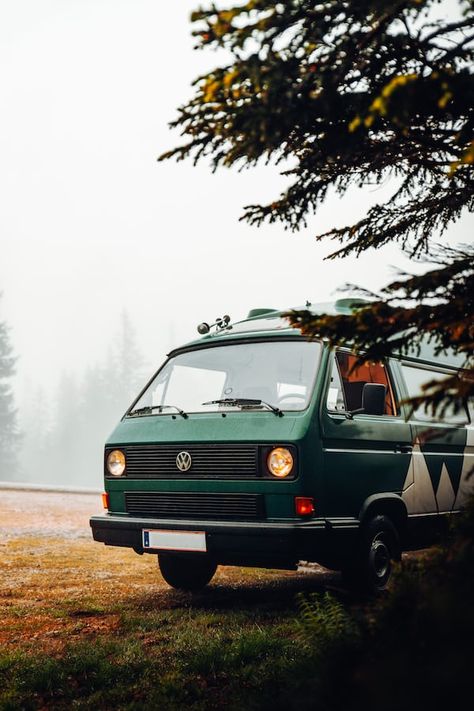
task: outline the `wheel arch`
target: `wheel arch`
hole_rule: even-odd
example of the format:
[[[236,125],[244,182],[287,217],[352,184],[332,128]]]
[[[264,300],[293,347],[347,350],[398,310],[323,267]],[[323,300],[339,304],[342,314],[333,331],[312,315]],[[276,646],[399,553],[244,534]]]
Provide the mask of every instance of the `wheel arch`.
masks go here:
[[[364,502],[360,510],[358,518],[361,524],[362,524],[374,516],[379,515],[386,515],[392,522],[396,528],[400,536],[403,536],[406,526],[408,518],[408,513],[405,503],[399,495],[394,493],[387,492],[370,495]]]

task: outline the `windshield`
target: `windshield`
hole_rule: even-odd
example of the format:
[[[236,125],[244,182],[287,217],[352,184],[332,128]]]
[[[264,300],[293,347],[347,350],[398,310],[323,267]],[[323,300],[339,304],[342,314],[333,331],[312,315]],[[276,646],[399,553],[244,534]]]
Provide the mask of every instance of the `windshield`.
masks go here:
[[[187,413],[238,410],[244,408],[259,409],[260,405],[251,401],[260,400],[283,410],[298,411],[306,408],[310,398],[320,354],[320,343],[294,340],[225,345],[185,352],[172,357],[162,368],[128,414],[174,414],[178,408]],[[222,403],[210,402],[223,399]],[[249,402],[237,402],[246,398]],[[156,408],[152,412],[147,408]]]

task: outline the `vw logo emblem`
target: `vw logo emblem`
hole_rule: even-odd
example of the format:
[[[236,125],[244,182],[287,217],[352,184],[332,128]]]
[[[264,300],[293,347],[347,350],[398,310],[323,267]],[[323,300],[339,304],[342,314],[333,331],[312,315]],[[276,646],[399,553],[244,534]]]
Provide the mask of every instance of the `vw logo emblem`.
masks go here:
[[[192,465],[192,459],[190,454],[186,451],[182,451],[177,455],[176,460],[176,465],[180,472],[184,472],[188,471]]]

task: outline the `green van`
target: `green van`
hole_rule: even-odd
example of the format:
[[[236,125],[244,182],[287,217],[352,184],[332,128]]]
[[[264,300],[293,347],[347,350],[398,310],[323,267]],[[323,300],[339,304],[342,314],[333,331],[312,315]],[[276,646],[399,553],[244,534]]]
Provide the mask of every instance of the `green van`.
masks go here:
[[[455,359],[436,359],[426,350],[417,356],[395,356],[387,362],[356,365],[356,357],[349,348],[330,349],[323,341],[308,341],[275,310],[254,309],[246,320],[232,324],[226,316],[211,327],[201,323],[199,339],[174,350],[112,432],[105,448],[105,515],[90,518],[94,539],[107,545],[131,547],[136,553],[157,553],[161,574],[172,587],[195,590],[208,584],[219,564],[295,569],[300,560],[312,561],[343,572],[347,580],[374,591],[386,587],[393,562],[403,551],[431,544],[447,516],[460,509],[472,491],[474,479],[467,476],[474,463],[473,411],[447,412],[442,421],[435,421],[423,410],[411,412],[402,400],[420,393],[421,384],[457,370]],[[355,300],[343,299],[331,304],[314,304],[308,307],[316,313],[350,313]]]

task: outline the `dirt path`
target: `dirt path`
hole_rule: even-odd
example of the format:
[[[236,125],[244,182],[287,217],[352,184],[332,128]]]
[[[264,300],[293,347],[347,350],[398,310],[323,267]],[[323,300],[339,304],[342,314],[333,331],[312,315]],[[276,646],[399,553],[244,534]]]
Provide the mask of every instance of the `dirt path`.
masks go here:
[[[28,537],[57,537],[65,540],[90,539],[89,517],[102,512],[100,495],[17,490],[1,490],[0,492],[0,541],[10,540]]]

